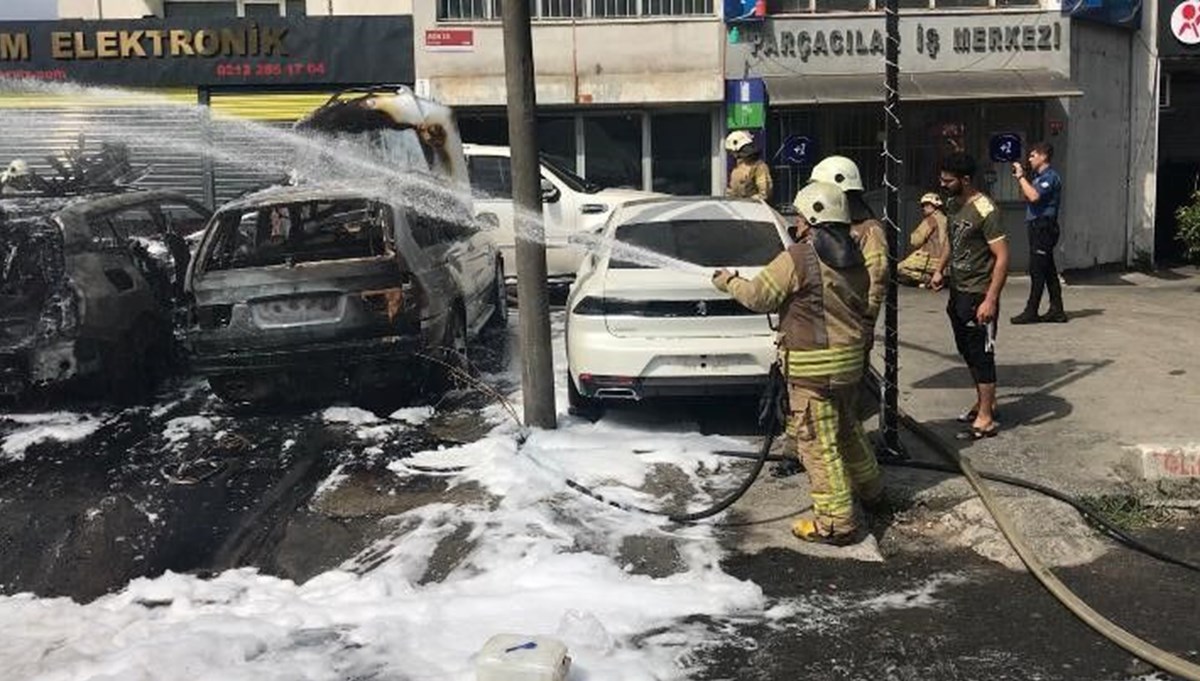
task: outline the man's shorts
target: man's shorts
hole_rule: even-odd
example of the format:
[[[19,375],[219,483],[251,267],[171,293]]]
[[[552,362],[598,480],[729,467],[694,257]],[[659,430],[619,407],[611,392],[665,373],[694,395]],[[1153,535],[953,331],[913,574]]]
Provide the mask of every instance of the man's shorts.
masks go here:
[[[976,319],[976,310],[986,297],[983,293],[962,292],[951,289],[947,309],[958,351],[965,361],[976,384],[993,384],[997,381],[994,357],[999,309],[997,304],[997,317],[987,324],[979,324]]]

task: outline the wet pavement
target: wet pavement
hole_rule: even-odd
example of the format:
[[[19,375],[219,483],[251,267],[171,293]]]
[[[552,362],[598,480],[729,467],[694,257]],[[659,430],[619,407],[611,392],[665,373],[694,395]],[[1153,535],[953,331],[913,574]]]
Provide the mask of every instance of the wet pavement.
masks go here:
[[[478,438],[489,428],[478,413],[488,398],[467,390],[451,394],[438,403],[434,418],[417,427],[389,428],[385,413],[397,405],[376,406],[381,419],[369,438],[350,420],[331,418],[324,405],[245,413],[220,404],[199,380],[179,380],[162,390],[153,406],[96,413],[103,425],[74,443],[41,442],[26,448],[23,460],[0,460],[0,591],[89,600],[124,586],[132,579],[170,571],[206,574],[244,565],[300,582],[334,567],[371,568],[374,552],[396,530],[380,520],[422,505],[478,498],[469,485],[450,489],[441,474],[393,476],[385,465],[410,453]],[[760,585],[768,599],[767,616],[681,622],[679,626],[705,629],[714,644],[680,650],[681,666],[699,669],[698,679],[996,679],[1089,680],[1164,679],[1078,622],[1026,573],[1010,570],[969,551],[911,539],[915,520],[903,528],[879,527],[878,538],[885,561],[824,560],[779,547],[725,557],[722,569]],[[1197,576],[1119,547],[1083,566],[1056,571],[1094,607],[1134,633],[1195,661],[1200,655]],[[709,403],[650,405],[650,417],[668,421],[688,412],[703,431],[750,435],[754,428],[744,405]],[[632,572],[663,578],[677,570],[678,555],[672,542],[637,536],[621,546],[621,562]],[[1142,532],[1149,542],[1200,561],[1200,523],[1184,519]],[[420,582],[437,581],[471,548],[465,531],[440,542]],[[506,393],[515,387],[505,370],[502,346],[477,352],[485,379]],[[672,630],[641,635],[634,645],[672,646]],[[0,436],[13,431],[16,422],[0,420]],[[340,480],[334,491],[320,489],[331,477]]]

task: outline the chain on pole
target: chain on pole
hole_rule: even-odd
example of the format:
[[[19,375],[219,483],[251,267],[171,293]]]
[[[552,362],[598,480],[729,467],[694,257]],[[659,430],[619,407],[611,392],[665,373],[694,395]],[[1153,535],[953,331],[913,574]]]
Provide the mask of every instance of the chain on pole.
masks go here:
[[[885,100],[884,113],[885,137],[883,153],[884,165],[884,182],[886,194],[883,219],[887,240],[888,275],[885,304],[884,335],[884,373],[881,391],[880,429],[882,437],[882,454],[895,457],[905,457],[899,435],[898,384],[898,291],[897,266],[900,256],[900,230],[897,222],[902,160],[898,157],[901,122],[899,116],[899,17],[898,0],[885,0]]]

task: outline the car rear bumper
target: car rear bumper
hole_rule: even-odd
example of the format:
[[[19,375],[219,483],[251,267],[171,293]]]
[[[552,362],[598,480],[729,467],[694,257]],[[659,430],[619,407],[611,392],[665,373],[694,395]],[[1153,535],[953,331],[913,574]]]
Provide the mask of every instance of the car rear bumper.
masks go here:
[[[244,349],[215,352],[201,350],[190,353],[190,363],[193,370],[201,375],[211,375],[288,370],[346,368],[379,361],[404,363],[415,358],[425,345],[420,338],[408,336],[386,336],[377,338],[295,345],[284,348]]]
[[[583,374],[577,383],[580,393],[585,397],[614,401],[635,401],[648,398],[665,397],[690,397],[752,395],[761,393],[767,382],[767,374],[755,375],[687,377],[632,378]]]
[[[551,287],[568,285],[573,282],[584,257],[584,253],[575,247],[547,245],[546,250],[547,274],[547,282]],[[515,245],[501,245],[500,250],[506,266],[505,278],[508,285],[517,281]]]
[[[654,338],[616,337],[606,331],[602,320],[582,319],[572,316],[567,327],[567,348],[569,371],[576,386],[584,396],[618,399],[638,399],[656,396],[719,395],[755,392],[763,386],[776,356],[774,337],[769,335],[749,335],[738,337],[664,337]]]

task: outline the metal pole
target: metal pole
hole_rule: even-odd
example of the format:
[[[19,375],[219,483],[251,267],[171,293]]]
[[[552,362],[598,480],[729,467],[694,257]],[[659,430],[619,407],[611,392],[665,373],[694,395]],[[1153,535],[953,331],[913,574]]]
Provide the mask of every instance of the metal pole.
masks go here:
[[[885,29],[886,33],[885,68],[885,116],[884,181],[886,192],[884,211],[884,223],[887,239],[888,261],[888,281],[885,300],[884,377],[880,418],[884,455],[904,457],[899,435],[898,398],[898,287],[896,267],[900,257],[899,228],[896,220],[899,213],[899,186],[901,182],[901,160],[898,156],[900,127],[898,79],[899,75],[899,21],[898,0],[885,0]]]
[[[213,130],[211,122],[211,89],[202,86],[198,91],[198,103],[200,107],[201,129],[203,144],[206,150],[212,148],[213,140]],[[214,161],[212,155],[207,152],[201,155],[202,183],[204,202],[209,208],[215,210],[216,206],[216,194]]]
[[[539,236],[543,234],[540,177],[536,133],[536,105],[529,2],[509,1],[502,3],[508,122],[511,154],[518,283],[519,317],[524,415],[527,426],[551,429],[556,427],[553,362],[551,349],[545,244]]]

